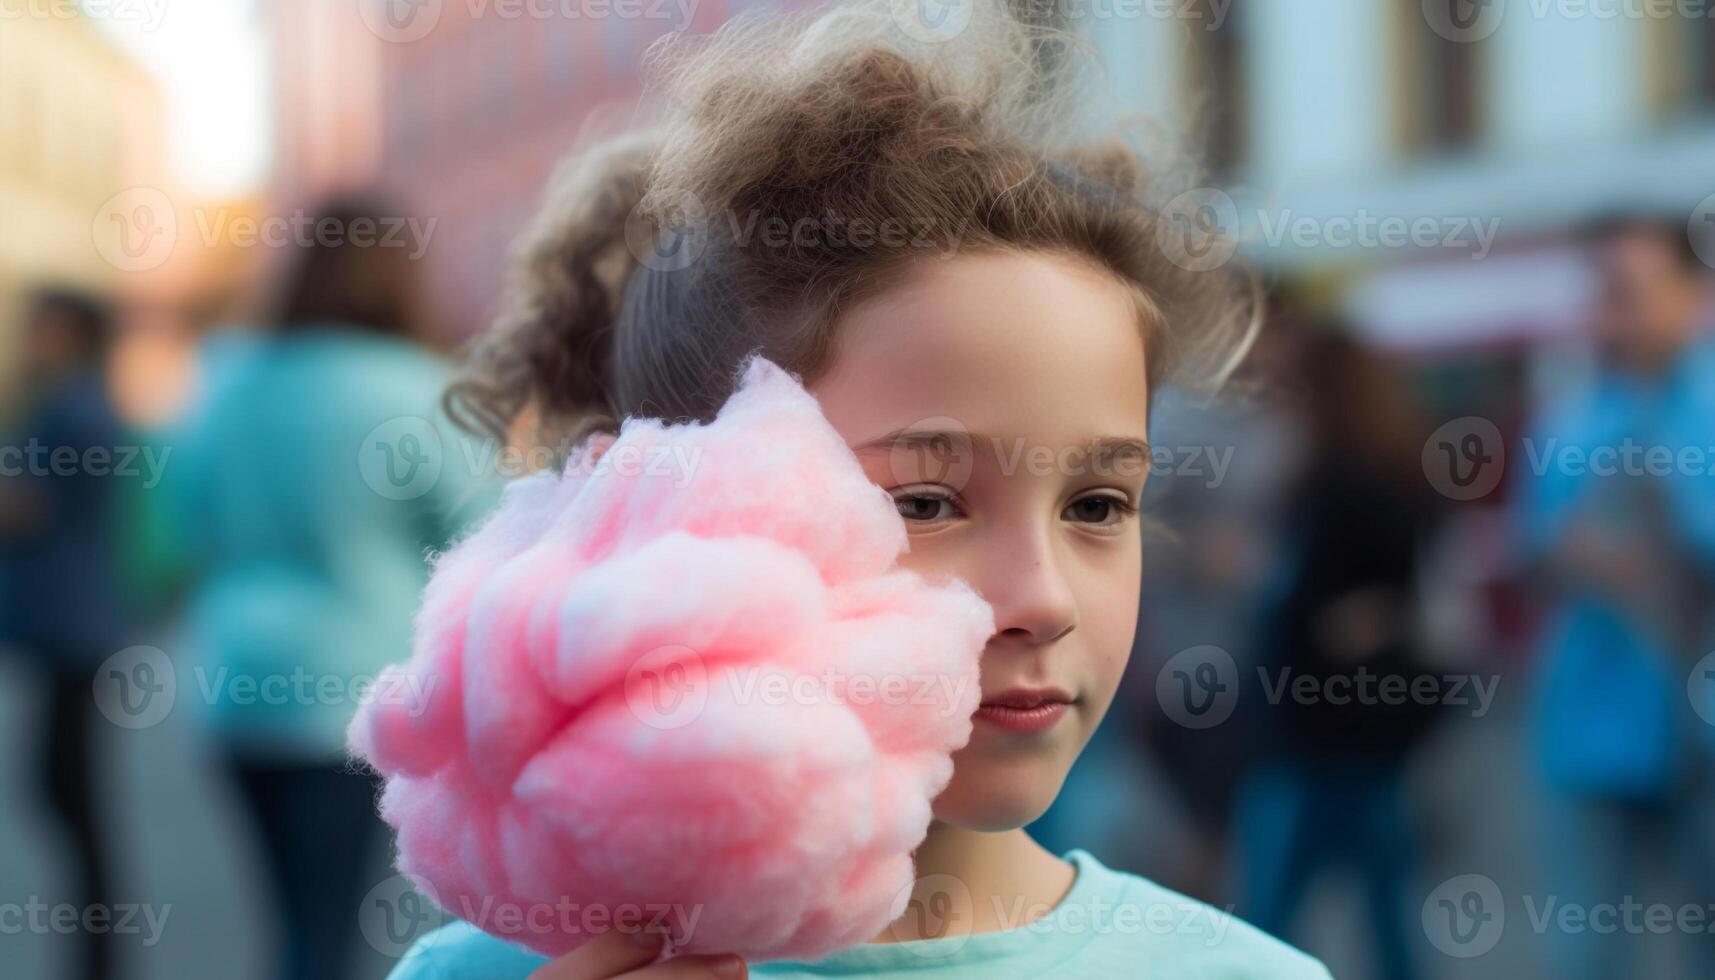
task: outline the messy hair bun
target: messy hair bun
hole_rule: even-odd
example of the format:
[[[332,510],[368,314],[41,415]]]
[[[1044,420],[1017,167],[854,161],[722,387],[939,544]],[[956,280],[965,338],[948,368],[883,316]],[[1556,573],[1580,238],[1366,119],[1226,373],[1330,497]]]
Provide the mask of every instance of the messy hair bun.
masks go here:
[[[465,426],[506,439],[516,421],[527,414],[553,426],[576,421],[586,431],[615,425],[606,392],[610,361],[608,336],[625,286],[636,264],[626,245],[625,230],[643,195],[645,177],[656,142],[652,133],[631,132],[562,161],[551,180],[542,207],[515,247],[500,310],[492,329],[473,346],[470,368],[448,391],[449,411]]]
[[[743,356],[755,350],[811,383],[825,366],[840,312],[904,277],[915,263],[947,254],[1007,250],[1059,252],[1085,259],[1131,287],[1146,340],[1150,382],[1218,385],[1236,365],[1256,332],[1259,304],[1253,277],[1237,263],[1197,263],[1173,249],[1168,207],[1197,183],[1183,154],[1148,159],[1128,133],[1096,117],[1101,105],[1088,88],[1100,69],[1089,44],[1070,32],[1020,22],[997,0],[977,0],[962,30],[934,35],[907,0],[837,0],[832,5],[794,14],[747,12],[709,36],[668,35],[651,48],[646,67],[651,92],[665,98],[662,123],[582,152],[555,178],[541,215],[519,243],[499,322],[475,347],[471,373],[449,394],[456,413],[495,434],[567,446],[628,416],[708,420],[732,392]],[[515,431],[522,419],[534,420],[534,431]]]

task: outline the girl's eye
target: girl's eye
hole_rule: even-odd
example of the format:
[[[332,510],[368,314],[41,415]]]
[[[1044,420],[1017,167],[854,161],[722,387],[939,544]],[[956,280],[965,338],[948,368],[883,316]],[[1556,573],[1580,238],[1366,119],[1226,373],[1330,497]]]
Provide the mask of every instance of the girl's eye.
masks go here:
[[[933,523],[952,518],[957,512],[957,508],[952,498],[942,494],[919,491],[896,495],[894,499],[899,513],[907,522],[924,523]]]
[[[1081,498],[1068,505],[1063,515],[1064,519],[1100,528],[1115,527],[1139,512],[1124,495],[1098,494]],[[919,524],[931,524],[952,519],[961,513],[955,497],[939,492],[919,489],[896,494],[894,498],[898,512],[906,521]]]
[[[1068,505],[1065,514],[1067,519],[1102,527],[1116,526],[1137,512],[1137,508],[1126,498],[1115,495],[1101,494],[1081,498]]]

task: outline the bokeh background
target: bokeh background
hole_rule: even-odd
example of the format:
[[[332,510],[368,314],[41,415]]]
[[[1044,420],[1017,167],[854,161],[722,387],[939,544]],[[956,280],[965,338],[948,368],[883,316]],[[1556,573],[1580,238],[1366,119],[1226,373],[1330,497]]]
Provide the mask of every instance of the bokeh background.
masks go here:
[[[1111,99],[1194,141],[1212,168],[1204,185],[1167,203],[1179,234],[1161,243],[1186,264],[1253,263],[1269,292],[1270,326],[1229,395],[1212,404],[1165,393],[1157,416],[1142,621],[1123,695],[1036,833],[1232,910],[1322,957],[1338,977],[1715,976],[1715,49],[1715,5],[1690,0],[1064,0],[1018,10],[1078,27],[1107,55]],[[0,429],[0,589],[0,800],[0,971],[10,977],[380,977],[432,918],[390,871],[362,777],[328,769],[363,676],[398,656],[422,550],[452,535],[520,465],[444,426],[434,404],[445,362],[493,314],[508,250],[564,152],[635,121],[645,48],[666,31],[711,29],[753,2],[698,0],[0,0]],[[370,328],[286,363],[256,364],[258,333],[340,319]],[[303,846],[341,854],[346,881],[293,873]],[[964,1],[918,0],[900,16],[943,26]],[[233,557],[284,540],[292,562],[258,569]],[[209,643],[263,651],[226,668],[197,658]]]

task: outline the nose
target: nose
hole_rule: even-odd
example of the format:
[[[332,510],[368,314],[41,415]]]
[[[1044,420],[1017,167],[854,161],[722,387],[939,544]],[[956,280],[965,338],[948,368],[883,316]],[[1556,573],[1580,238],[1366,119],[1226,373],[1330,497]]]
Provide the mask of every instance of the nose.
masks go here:
[[[1022,645],[1039,646],[1055,642],[1075,629],[1078,619],[1076,597],[1051,540],[1042,532],[1012,534],[984,555],[983,570],[976,578],[978,591],[994,610],[997,637]]]

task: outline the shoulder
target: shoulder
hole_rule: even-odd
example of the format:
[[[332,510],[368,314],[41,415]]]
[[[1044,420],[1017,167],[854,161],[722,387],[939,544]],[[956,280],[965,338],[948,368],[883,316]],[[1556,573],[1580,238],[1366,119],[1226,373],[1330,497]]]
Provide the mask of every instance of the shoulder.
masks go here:
[[[522,980],[547,962],[546,958],[483,932],[466,921],[454,921],[420,937],[388,975],[388,980]]]
[[[420,419],[440,429],[449,424],[441,409],[441,398],[452,378],[452,365],[429,350],[397,338],[332,328],[308,330],[283,342],[275,368],[285,380],[284,384],[301,395],[312,392],[315,406],[363,432],[379,423],[404,418]]]
[[[396,336],[353,329],[328,327],[306,329],[287,338],[286,343],[302,363],[327,371],[352,372],[365,377],[385,376],[441,382],[451,373],[451,364],[438,354],[424,346]]]
[[[1241,920],[1228,908],[1221,908],[1164,887],[1138,875],[1108,868],[1091,858],[1090,865],[1097,875],[1111,878],[1117,899],[1107,928],[1108,940],[1088,944],[1083,953],[1095,965],[1114,975],[1137,975],[1140,964],[1149,963],[1150,975],[1236,980],[1265,977],[1271,980],[1329,980],[1331,974],[1319,960]]]

